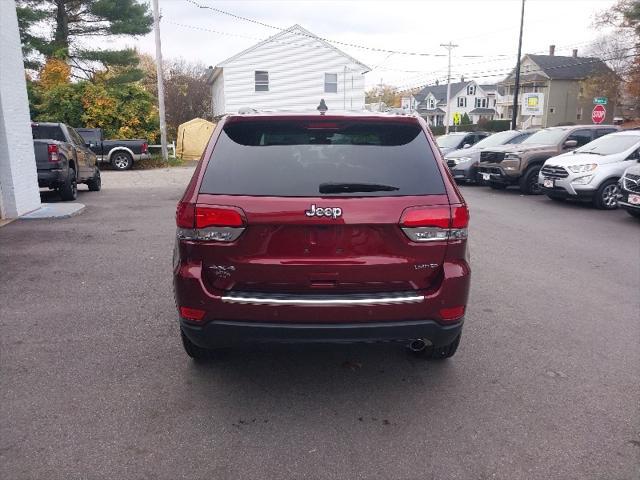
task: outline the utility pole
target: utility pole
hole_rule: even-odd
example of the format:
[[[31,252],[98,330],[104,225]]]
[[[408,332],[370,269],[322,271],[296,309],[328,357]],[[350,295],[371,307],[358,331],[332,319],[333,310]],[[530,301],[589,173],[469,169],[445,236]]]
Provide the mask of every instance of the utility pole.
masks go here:
[[[161,143],[161,151],[163,160],[167,161],[168,157],[165,112],[164,90],[163,77],[163,70],[160,33],[160,18],[158,0],[153,0],[153,9],[154,25],[155,39],[156,55],[157,81],[159,108]]]
[[[516,67],[515,80],[514,97],[512,118],[511,127],[512,131],[516,129],[516,125],[518,113],[518,99],[520,79],[521,58],[521,54],[523,31],[524,10],[525,6],[525,0],[522,0],[519,40],[518,51],[517,63]]]
[[[448,64],[447,87],[447,98],[446,114],[445,127],[445,134],[449,134],[450,112],[450,107],[451,85],[451,55],[452,49],[458,47],[458,45],[452,44],[451,40],[448,44],[442,44],[440,45],[448,50]]]
[[[381,111],[381,107],[383,94],[383,89],[384,87],[383,80],[381,77],[379,87],[380,88],[379,93],[379,104],[378,109],[379,113]]]

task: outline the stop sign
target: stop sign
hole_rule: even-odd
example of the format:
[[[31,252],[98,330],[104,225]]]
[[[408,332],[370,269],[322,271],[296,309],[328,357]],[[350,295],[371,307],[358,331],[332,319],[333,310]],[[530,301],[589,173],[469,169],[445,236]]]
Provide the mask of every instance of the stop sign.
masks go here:
[[[604,106],[602,105],[595,105],[592,111],[592,119],[593,123],[598,124],[602,123],[604,121],[606,114],[606,110]]]

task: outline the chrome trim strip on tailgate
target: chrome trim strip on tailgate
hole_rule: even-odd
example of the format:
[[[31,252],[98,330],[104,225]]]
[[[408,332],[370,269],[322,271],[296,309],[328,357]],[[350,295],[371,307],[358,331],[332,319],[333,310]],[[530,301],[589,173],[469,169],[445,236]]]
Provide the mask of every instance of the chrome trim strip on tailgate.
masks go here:
[[[375,293],[369,294],[319,294],[315,295],[303,294],[276,294],[245,292],[233,292],[221,297],[222,301],[228,303],[263,305],[283,305],[306,306],[337,306],[360,305],[387,305],[411,303],[417,303],[421,302],[425,299],[424,295],[408,292]]]

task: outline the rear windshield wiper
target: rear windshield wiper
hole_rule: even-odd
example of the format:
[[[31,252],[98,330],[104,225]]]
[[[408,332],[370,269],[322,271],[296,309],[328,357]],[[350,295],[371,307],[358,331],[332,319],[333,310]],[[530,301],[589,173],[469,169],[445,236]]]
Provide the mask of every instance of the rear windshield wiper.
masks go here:
[[[319,193],[325,194],[334,193],[368,192],[387,191],[395,191],[399,190],[399,187],[389,185],[369,183],[323,183],[319,185]]]

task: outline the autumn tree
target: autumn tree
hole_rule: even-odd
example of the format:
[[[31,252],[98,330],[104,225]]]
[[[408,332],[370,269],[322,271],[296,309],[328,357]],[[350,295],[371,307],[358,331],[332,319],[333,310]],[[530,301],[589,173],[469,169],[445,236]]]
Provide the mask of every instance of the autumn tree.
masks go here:
[[[603,42],[597,42],[592,48],[600,58],[607,58],[608,63],[617,74],[622,82],[621,88],[623,112],[628,116],[640,116],[640,0],[619,0],[610,8],[599,13],[595,23],[596,27],[606,26],[615,28],[615,32]],[[603,87],[607,87],[605,79],[602,83]]]
[[[165,108],[168,138],[176,139],[178,125],[198,117],[210,120],[212,116],[210,87],[206,84],[208,71],[204,64],[188,62],[182,58],[164,61],[163,72],[165,95]],[[149,55],[140,53],[140,67],[146,73],[141,82],[142,86],[157,97],[157,73],[155,60]]]
[[[153,21],[147,5],[134,0],[17,0],[17,10],[21,39],[27,68],[38,70],[48,58],[57,58],[72,65],[74,75],[89,78],[97,71],[107,69],[112,66],[122,66],[133,67],[137,65],[137,55],[133,49],[98,49],[88,46],[95,37],[115,37],[144,35],[150,31]]]
[[[398,92],[397,88],[389,85],[384,85],[381,87],[375,87],[365,92],[365,103],[376,103],[383,102],[387,107],[396,108],[400,107],[402,95]]]

